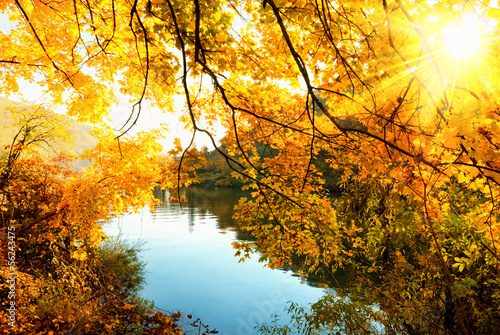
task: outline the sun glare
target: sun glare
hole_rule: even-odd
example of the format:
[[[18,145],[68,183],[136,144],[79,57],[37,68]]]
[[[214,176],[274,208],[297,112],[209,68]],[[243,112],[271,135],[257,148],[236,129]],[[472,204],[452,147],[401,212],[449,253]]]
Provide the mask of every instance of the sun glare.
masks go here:
[[[447,51],[455,58],[464,58],[474,56],[477,52],[481,44],[481,38],[479,26],[479,20],[472,17],[466,16],[459,22],[449,26],[443,29],[444,40]]]

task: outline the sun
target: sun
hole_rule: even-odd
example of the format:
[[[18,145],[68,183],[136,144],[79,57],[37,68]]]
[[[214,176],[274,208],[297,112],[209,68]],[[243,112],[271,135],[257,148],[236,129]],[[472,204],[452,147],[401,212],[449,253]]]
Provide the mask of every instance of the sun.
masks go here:
[[[443,36],[446,49],[453,57],[458,59],[472,57],[477,53],[481,45],[482,40],[481,37],[479,20],[473,16],[464,16],[461,20],[443,29]]]

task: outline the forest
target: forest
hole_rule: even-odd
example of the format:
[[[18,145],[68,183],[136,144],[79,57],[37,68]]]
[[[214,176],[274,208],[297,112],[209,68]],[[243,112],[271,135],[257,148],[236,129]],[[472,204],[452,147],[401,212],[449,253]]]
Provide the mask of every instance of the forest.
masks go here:
[[[306,310],[291,304],[289,325],[270,324],[258,330],[264,334],[492,334],[500,331],[500,100],[499,81],[500,7],[497,1],[371,0],[59,0],[0,0],[0,95],[9,98],[29,96],[31,84],[43,90],[44,102],[25,100],[16,104],[2,98],[0,144],[1,332],[5,334],[181,334],[178,314],[166,315],[136,294],[144,277],[138,246],[112,240],[102,231],[102,222],[146,207],[155,210],[154,186],[174,189],[205,182],[217,186],[237,185],[252,194],[238,203],[234,217],[240,229],[251,234],[252,240],[234,242],[235,255],[243,259],[256,252],[269,268],[291,267],[298,275],[334,278],[337,272],[349,270],[351,280],[348,289],[336,289]],[[169,152],[159,144],[169,129],[164,122],[146,131],[133,131],[149,105],[168,116],[183,110],[178,121],[193,135],[187,146],[172,137]],[[109,126],[109,115],[123,95],[131,102],[127,121],[119,128]],[[71,127],[89,127],[91,147],[72,149]],[[199,150],[194,146],[200,135],[210,139],[211,147]],[[213,170],[223,175],[213,179]]]

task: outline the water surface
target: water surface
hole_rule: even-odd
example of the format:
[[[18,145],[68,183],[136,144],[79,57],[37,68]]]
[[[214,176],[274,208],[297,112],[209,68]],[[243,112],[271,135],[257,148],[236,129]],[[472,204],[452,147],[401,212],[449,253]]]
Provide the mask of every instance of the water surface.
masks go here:
[[[255,334],[254,327],[257,322],[269,322],[272,314],[282,314],[289,301],[305,304],[317,301],[323,294],[323,290],[303,284],[300,278],[293,276],[291,272],[270,269],[258,262],[258,254],[240,264],[231,245],[232,241],[244,239],[245,235],[238,231],[232,220],[232,208],[243,193],[226,189],[205,190],[198,188],[190,188],[185,191],[188,202],[183,204],[181,209],[178,203],[168,201],[168,195],[158,193],[154,194],[165,201],[152,214],[147,209],[112,221],[104,228],[111,236],[121,234],[122,238],[133,241],[140,240],[145,242],[142,258],[147,264],[146,285],[142,292],[143,297],[154,301],[158,308],[171,312],[180,311],[185,314],[192,314],[224,335],[234,335]]]

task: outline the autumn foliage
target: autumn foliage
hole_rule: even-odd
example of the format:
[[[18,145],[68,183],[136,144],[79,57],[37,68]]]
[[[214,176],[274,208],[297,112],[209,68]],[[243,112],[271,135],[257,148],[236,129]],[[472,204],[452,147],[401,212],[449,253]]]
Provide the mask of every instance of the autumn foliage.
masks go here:
[[[97,162],[84,173],[78,174],[69,167],[72,157],[62,151],[61,141],[67,136],[65,119],[46,110],[30,106],[29,108],[13,107],[10,111],[18,120],[9,126],[17,131],[10,144],[2,148],[0,166],[0,214],[2,237],[0,270],[2,299],[1,322],[0,331],[9,334],[86,334],[127,333],[178,334],[182,332],[177,325],[180,315],[170,316],[154,311],[151,304],[136,295],[142,284],[144,269],[139,260],[137,247],[105,240],[101,225],[103,221],[131,210],[137,210],[153,203],[151,188],[162,181],[158,161],[159,146],[142,145],[140,151],[133,149],[151,136],[140,135],[130,142],[126,140],[121,144],[126,151],[120,158],[115,141],[108,141],[103,133],[94,133],[100,139],[98,147],[85,153],[84,157]],[[122,177],[109,172],[111,161],[125,173],[126,186]],[[136,165],[131,170],[128,160],[133,160]],[[171,174],[176,170],[171,166]],[[145,170],[140,169],[145,163]]]
[[[255,242],[234,244],[241,254],[257,249],[272,268],[296,263],[304,274],[321,273],[330,277],[340,268],[349,268],[357,274],[347,294],[353,301],[379,305],[378,318],[386,333],[489,333],[500,328],[498,313],[500,292],[499,216],[500,182],[500,112],[498,82],[499,4],[488,1],[317,1],[313,0],[217,1],[70,1],[50,2],[17,0],[0,2],[0,10],[7,13],[15,29],[0,35],[2,72],[1,93],[8,94],[20,91],[16,79],[32,80],[44,87],[55,103],[64,104],[68,114],[83,121],[100,122],[116,100],[112,82],[135,103],[125,130],[134,124],[145,101],[166,112],[174,111],[173,96],[179,91],[185,96],[185,120],[195,135],[206,133],[216,147],[215,133],[219,124],[225,128],[226,148],[217,150],[227,165],[254,191],[252,198],[241,200],[235,219],[254,236]],[[66,214],[76,226],[75,232],[90,232],[86,216],[101,220],[108,205],[120,212],[142,203],[120,197],[123,188],[135,196],[145,197],[142,178],[120,179],[130,171],[126,155],[154,149],[152,142],[133,137],[121,149],[113,146],[109,130],[102,130],[106,137],[103,165],[95,164],[90,175],[77,184],[96,198],[97,214],[82,202],[78,211]],[[320,153],[332,170],[341,171],[342,197],[333,199],[327,194],[322,173],[315,164]],[[307,327],[345,329],[346,325],[326,312]],[[64,191],[59,206],[49,208],[60,217],[64,206],[77,203],[78,193]],[[462,42],[474,40],[464,52],[451,42],[450,31],[461,26]],[[101,157],[97,146],[87,157],[97,162]],[[145,161],[144,172],[148,177],[155,165]],[[327,301],[316,310],[329,311]],[[114,133],[121,146],[123,133]],[[83,249],[72,253],[83,258]]]

